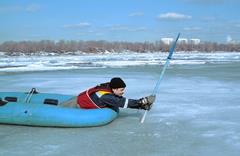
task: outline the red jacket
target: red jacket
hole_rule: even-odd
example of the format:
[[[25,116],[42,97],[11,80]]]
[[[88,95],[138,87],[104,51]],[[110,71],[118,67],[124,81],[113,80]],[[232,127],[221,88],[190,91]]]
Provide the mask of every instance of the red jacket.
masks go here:
[[[83,92],[78,95],[77,100],[78,105],[82,108],[89,109],[91,109],[102,108],[100,107],[95,103],[94,102],[91,98],[90,96],[95,93],[101,91],[105,92],[106,95],[106,93],[108,94],[112,94],[112,91],[109,86],[109,83],[105,83],[101,84],[95,87],[89,89]]]

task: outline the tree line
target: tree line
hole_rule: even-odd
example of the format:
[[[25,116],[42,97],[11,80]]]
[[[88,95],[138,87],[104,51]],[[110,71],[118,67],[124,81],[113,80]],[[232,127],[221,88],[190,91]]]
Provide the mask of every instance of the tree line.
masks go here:
[[[58,53],[75,52],[79,51],[87,53],[97,53],[109,51],[110,52],[119,52],[129,50],[127,51],[142,52],[155,52],[159,51],[166,52],[169,50],[169,45],[165,44],[161,41],[151,42],[124,42],[120,41],[116,42],[102,41],[104,40],[98,41],[69,41],[61,40],[57,42],[49,40],[43,40],[41,41],[18,41],[20,42],[12,41],[8,41],[0,44],[0,51],[7,52],[10,56],[12,52],[13,53],[22,53],[29,54],[41,52],[53,52]],[[229,52],[240,51],[240,44],[222,44],[210,42],[202,42],[199,44],[189,44],[179,43],[175,51],[196,51],[207,52],[224,51]]]

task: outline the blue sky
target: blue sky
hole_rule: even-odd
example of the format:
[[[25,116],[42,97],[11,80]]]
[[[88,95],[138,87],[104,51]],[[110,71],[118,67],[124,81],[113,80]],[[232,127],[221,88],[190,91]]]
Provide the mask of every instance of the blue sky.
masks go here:
[[[198,38],[204,41],[208,41],[224,43],[228,40],[235,40],[240,41],[240,13],[239,9],[240,5],[240,0],[117,0],[63,0],[59,1],[55,0],[0,0],[0,17],[1,21],[0,30],[0,43],[11,40],[17,41],[28,40],[32,40],[36,41],[45,39],[50,40],[96,40],[141,42],[146,41],[153,42],[164,37],[175,37],[179,31],[182,35],[181,38]]]

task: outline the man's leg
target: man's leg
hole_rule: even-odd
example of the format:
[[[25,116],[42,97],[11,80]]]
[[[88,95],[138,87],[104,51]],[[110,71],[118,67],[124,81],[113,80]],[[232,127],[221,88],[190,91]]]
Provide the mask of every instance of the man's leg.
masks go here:
[[[60,104],[60,106],[65,107],[75,108],[79,108],[79,105],[77,103],[77,97],[75,97],[71,98],[71,99]]]

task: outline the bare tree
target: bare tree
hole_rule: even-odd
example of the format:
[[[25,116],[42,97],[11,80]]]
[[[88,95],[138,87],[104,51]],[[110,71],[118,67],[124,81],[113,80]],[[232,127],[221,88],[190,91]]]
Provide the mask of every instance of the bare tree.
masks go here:
[[[21,42],[8,41],[0,44],[0,51],[6,52],[10,55],[16,55],[19,53],[29,54],[41,52],[41,51],[48,52],[62,53],[79,51],[89,53],[96,53],[109,51],[110,52],[121,52],[126,50],[130,51],[139,52],[151,52],[158,51],[167,52],[170,45],[165,44],[161,41],[149,42],[148,41],[142,42],[128,42],[124,41],[114,42],[110,42],[102,40],[98,41],[72,41],[74,40],[69,41],[61,40],[56,42],[49,40],[43,40],[41,41],[19,41]],[[220,44],[212,42],[203,42],[199,44],[193,44],[189,43],[189,44],[183,43],[177,45],[176,51],[197,51],[206,52],[225,51],[229,52],[240,51],[240,43],[236,44]]]

